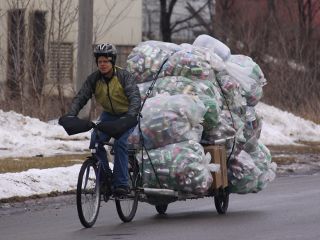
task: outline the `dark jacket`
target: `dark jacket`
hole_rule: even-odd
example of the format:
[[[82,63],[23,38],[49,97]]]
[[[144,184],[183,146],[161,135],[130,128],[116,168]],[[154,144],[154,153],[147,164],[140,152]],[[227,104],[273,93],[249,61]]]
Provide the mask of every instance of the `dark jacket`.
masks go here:
[[[104,109],[112,114],[120,114],[123,112],[118,112],[116,103],[117,97],[112,91],[109,91],[108,81],[105,81],[99,71],[97,71],[88,76],[88,77],[77,94],[73,99],[69,113],[70,115],[77,116],[79,112],[84,106],[94,93],[97,99],[101,99],[101,96],[96,95],[97,85],[106,85],[105,88],[108,96],[106,100],[111,107],[112,110]],[[127,114],[132,116],[136,116],[139,111],[141,103],[141,99],[139,89],[133,76],[127,71],[123,69],[116,67],[115,72],[115,76],[109,81],[119,81],[122,87],[124,93],[128,100]],[[101,94],[101,91],[98,92]],[[104,105],[100,103],[102,106]]]

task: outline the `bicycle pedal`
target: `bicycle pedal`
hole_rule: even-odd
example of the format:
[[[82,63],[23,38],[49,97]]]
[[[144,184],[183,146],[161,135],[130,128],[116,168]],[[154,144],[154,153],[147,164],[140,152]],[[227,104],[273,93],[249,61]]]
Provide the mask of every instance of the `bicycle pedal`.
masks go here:
[[[122,200],[126,199],[130,197],[129,194],[113,194],[114,199],[121,200]]]
[[[106,202],[108,202],[110,199],[112,195],[106,193],[104,194],[103,195],[103,200]]]

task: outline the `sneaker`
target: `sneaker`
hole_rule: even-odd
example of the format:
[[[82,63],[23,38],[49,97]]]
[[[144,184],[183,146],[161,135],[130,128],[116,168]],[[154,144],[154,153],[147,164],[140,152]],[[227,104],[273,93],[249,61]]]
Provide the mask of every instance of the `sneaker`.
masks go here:
[[[116,196],[124,196],[129,194],[130,192],[130,188],[127,186],[119,186],[115,188],[114,193]]]

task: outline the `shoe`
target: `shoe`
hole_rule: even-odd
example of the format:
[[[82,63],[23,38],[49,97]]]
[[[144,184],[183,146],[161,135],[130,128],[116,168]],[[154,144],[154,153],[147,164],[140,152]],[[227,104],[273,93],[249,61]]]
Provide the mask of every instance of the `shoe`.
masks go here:
[[[119,186],[114,189],[114,194],[117,196],[124,196],[129,194],[130,192],[130,188],[127,186]]]

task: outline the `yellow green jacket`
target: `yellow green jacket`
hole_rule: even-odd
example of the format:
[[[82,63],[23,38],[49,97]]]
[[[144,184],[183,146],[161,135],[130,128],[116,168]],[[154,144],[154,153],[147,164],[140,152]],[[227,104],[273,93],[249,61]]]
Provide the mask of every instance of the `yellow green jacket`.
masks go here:
[[[97,71],[88,76],[87,80],[85,81],[80,90],[74,98],[72,102],[69,114],[74,116],[78,115],[79,112],[91,97],[94,95],[97,102],[103,107],[104,111],[117,115],[121,114],[126,113],[132,116],[136,116],[140,110],[141,100],[140,93],[134,78],[127,70],[115,67],[115,72],[114,76],[110,79],[105,79],[98,70]]]

